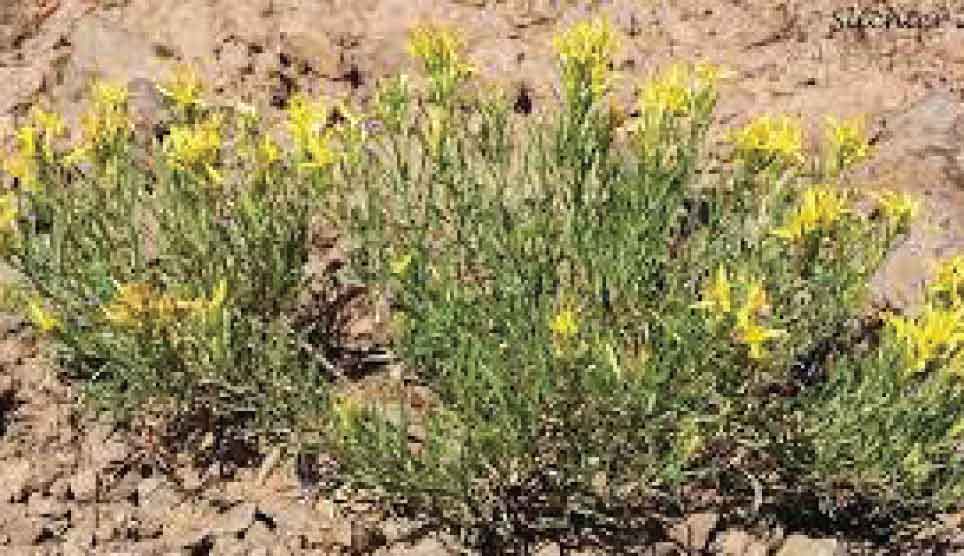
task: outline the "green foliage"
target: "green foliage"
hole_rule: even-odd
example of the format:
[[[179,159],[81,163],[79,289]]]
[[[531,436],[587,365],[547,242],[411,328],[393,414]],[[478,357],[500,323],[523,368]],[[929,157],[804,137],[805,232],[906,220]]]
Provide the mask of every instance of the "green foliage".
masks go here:
[[[639,118],[625,141],[616,133],[617,111],[607,100],[615,37],[604,23],[580,25],[557,41],[565,93],[563,110],[524,123],[513,116],[504,94],[490,86],[469,97],[458,87],[469,74],[452,32],[416,31],[411,51],[422,61],[431,86],[421,111],[404,76],[383,84],[371,109],[383,132],[372,131],[364,112],[339,108],[344,123],[332,124],[327,103],[296,97],[287,114],[293,152],[283,152],[251,109],[242,114],[232,151],[225,148],[227,116],[206,106],[186,73],[168,91],[180,119],[151,168],[139,167],[125,141],[129,132],[124,91],[102,87],[81,146],[68,156],[38,147],[58,126],[40,113],[4,169],[35,186],[10,193],[1,213],[5,252],[36,292],[26,311],[57,348],[67,369],[85,380],[91,404],[125,415],[156,396],[176,400],[183,411],[205,404],[223,412],[254,412],[261,428],[312,427],[353,484],[428,505],[464,526],[499,522],[503,494],[527,488],[553,502],[555,516],[624,504],[698,482],[740,486],[748,475],[770,492],[796,484],[829,495],[842,486],[883,502],[946,505],[962,492],[961,319],[958,264],[942,269],[932,300],[937,317],[890,318],[877,346],[854,349],[869,278],[915,211],[909,197],[881,196],[880,218],[862,216],[853,207],[853,194],[794,173],[804,159],[798,126],[787,120],[757,119],[731,135],[737,164],[707,185],[700,151],[716,100],[714,67],[675,65],[641,88]],[[329,365],[303,347],[308,335],[295,317],[297,296],[305,288],[309,222],[317,215],[343,230],[351,247],[348,274],[391,301],[393,350],[438,399],[422,409],[344,395],[329,397]],[[857,134],[837,129],[825,180],[865,155]],[[827,377],[806,385],[799,369]],[[417,443],[408,437],[414,424],[424,429]]]

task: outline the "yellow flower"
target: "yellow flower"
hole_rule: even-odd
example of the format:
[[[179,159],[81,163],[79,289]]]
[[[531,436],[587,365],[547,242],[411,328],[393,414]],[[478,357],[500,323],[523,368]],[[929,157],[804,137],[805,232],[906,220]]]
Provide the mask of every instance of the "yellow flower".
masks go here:
[[[748,123],[745,127],[730,134],[730,141],[734,144],[738,157],[749,163],[768,162],[775,159],[787,164],[798,164],[803,162],[803,132],[799,121],[785,117],[775,119],[770,116],[764,115]]]
[[[196,70],[191,65],[183,64],[175,68],[172,76],[164,86],[158,85],[158,90],[164,95],[171,99],[177,108],[183,112],[200,103],[203,90],[203,84]]]
[[[619,46],[619,41],[609,21],[605,19],[598,18],[591,21],[583,21],[553,38],[553,46],[562,63],[563,81],[568,95],[574,99],[582,87],[587,87],[594,98],[599,98],[610,86],[609,67]]]
[[[106,306],[102,310],[107,321],[113,324],[124,325],[140,325],[143,317],[148,314],[152,295],[151,287],[145,283],[128,283],[120,287],[112,303]]]
[[[401,276],[405,274],[413,258],[412,254],[405,254],[392,262],[391,266],[391,270],[392,274],[397,276]]]
[[[762,347],[763,342],[789,335],[785,330],[766,329],[758,324],[747,319],[745,322],[738,324],[735,331],[737,340],[749,347],[749,358],[756,360],[763,358],[764,354]]]
[[[17,197],[14,193],[8,191],[0,196],[0,234],[5,234],[15,231],[16,220],[18,215]]]
[[[865,134],[864,119],[857,117],[841,122],[831,116],[826,117],[827,128],[826,133],[831,174],[836,174],[855,163],[867,158],[870,148]]]
[[[937,357],[941,348],[955,349],[964,337],[964,333],[960,332],[961,319],[964,309],[935,309],[929,301],[915,322],[903,317],[887,315],[886,319],[893,329],[897,337],[904,342],[906,360],[911,372],[919,372],[925,369],[928,362]]]
[[[640,107],[645,111],[651,111],[658,114],[665,112],[680,116],[688,115],[693,107],[693,103],[697,96],[706,92],[713,92],[721,71],[719,67],[705,63],[700,63],[693,66],[681,63],[675,63],[660,74],[649,81],[642,89],[640,96]]]
[[[105,111],[118,110],[125,106],[128,100],[129,92],[125,86],[118,84],[105,81],[95,81],[92,85],[92,96],[95,108]]]
[[[201,315],[204,310],[218,307],[223,303],[226,292],[226,285],[223,280],[215,290],[211,302],[202,299],[186,300],[167,294],[160,295],[148,284],[141,282],[124,284],[120,286],[112,302],[101,309],[106,320],[110,324],[140,328],[149,322],[165,326],[185,315]]]
[[[918,213],[920,206],[920,202],[909,194],[904,192],[900,193],[892,191],[883,191],[878,194],[872,192],[869,194],[877,200],[883,213],[890,223],[902,222],[905,218],[910,219],[914,217]]]
[[[223,306],[227,297],[227,280],[222,278],[219,282],[213,293],[208,305],[209,310],[217,310]]]
[[[730,312],[731,308],[731,287],[727,272],[724,266],[721,263],[718,267],[714,281],[710,283],[702,296],[703,300],[691,306],[692,308],[709,309],[714,312],[717,316]]]
[[[133,123],[130,118],[127,107],[128,90],[123,86],[97,80],[91,86],[92,107],[81,117],[82,141],[67,158],[66,163],[73,164],[82,160],[96,161],[102,148],[127,138],[133,129]]]
[[[63,136],[66,132],[66,126],[61,116],[55,112],[48,112],[36,106],[32,111],[32,118],[36,127],[42,132],[44,138],[44,142],[43,146],[44,156],[47,161],[52,161],[53,155],[51,140],[57,137]]]
[[[934,283],[930,288],[933,293],[947,292],[950,296],[952,306],[956,307],[960,305],[960,289],[964,282],[964,256],[958,255],[941,262],[936,272]]]
[[[173,126],[163,148],[169,160],[173,166],[183,171],[192,172],[203,170],[216,182],[221,181],[220,177],[214,169],[221,145],[220,125],[222,120],[218,117],[211,117],[198,124],[178,126]]]
[[[305,152],[309,161],[300,164],[299,167],[304,168],[316,168],[321,169],[326,168],[337,162],[338,158],[330,145],[331,133],[316,134],[309,137],[305,146]]]
[[[321,133],[328,120],[328,110],[322,100],[310,101],[304,96],[300,94],[291,99],[287,113],[288,125],[291,131],[296,148],[303,151],[307,149],[311,138]]]
[[[474,67],[463,60],[461,53],[464,43],[455,31],[443,26],[424,25],[414,28],[409,36],[408,53],[421,61],[432,83],[432,101],[442,103],[446,102],[454,92],[457,85],[475,71]]]
[[[42,333],[46,334],[58,328],[61,328],[61,323],[54,315],[43,307],[42,302],[39,298],[34,298],[29,303],[28,308],[30,320]]]
[[[772,235],[791,241],[798,241],[811,232],[819,228],[829,228],[843,215],[851,212],[846,206],[845,198],[839,193],[828,186],[816,185],[809,188],[803,193],[801,202],[795,211],[791,213],[788,223],[772,231]]]
[[[745,305],[737,312],[737,318],[738,324],[748,324],[753,316],[758,314],[767,308],[767,301],[766,292],[761,281],[755,280],[750,283],[748,288]]]
[[[258,145],[256,156],[257,163],[263,167],[267,167],[281,159],[281,152],[279,146],[274,142],[270,136],[265,135]]]
[[[565,340],[573,337],[579,332],[579,326],[577,314],[571,307],[564,307],[555,314],[550,323],[550,330],[560,339]]]

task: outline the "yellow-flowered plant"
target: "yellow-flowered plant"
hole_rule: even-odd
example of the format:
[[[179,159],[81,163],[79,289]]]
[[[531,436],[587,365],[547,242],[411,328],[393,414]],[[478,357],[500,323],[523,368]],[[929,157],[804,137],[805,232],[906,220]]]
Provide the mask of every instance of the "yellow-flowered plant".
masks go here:
[[[215,289],[210,300],[198,299],[185,300],[172,295],[159,293],[149,284],[141,282],[126,283],[120,286],[113,300],[102,309],[105,320],[112,325],[125,327],[142,328],[149,323],[163,327],[188,316],[206,316],[221,308],[226,300],[227,290],[226,281],[222,280]]]
[[[880,209],[890,224],[900,224],[912,219],[918,214],[920,207],[920,201],[916,199],[911,195],[905,192],[885,191],[878,193],[870,193],[877,201]]]
[[[61,321],[50,311],[44,305],[42,300],[38,297],[35,297],[28,302],[28,315],[32,323],[44,334],[48,334],[62,327]]]
[[[332,146],[334,131],[326,127],[330,113],[322,100],[312,101],[301,95],[296,95],[289,104],[287,119],[296,151],[303,160],[299,164],[299,169],[324,169],[337,162],[339,158]]]
[[[52,111],[46,111],[36,106],[31,113],[31,117],[37,130],[39,131],[43,138],[43,142],[42,146],[44,157],[47,162],[53,162],[53,148],[52,141],[56,138],[63,137],[66,133],[67,129],[63,119],[60,114]]]
[[[0,234],[7,235],[16,231],[16,221],[19,214],[18,201],[16,194],[10,191],[8,191],[0,195]]]
[[[691,308],[704,309],[711,311],[718,319],[731,311],[731,283],[726,269],[721,263],[717,269],[714,279],[709,283],[701,296],[701,301],[691,306]]]
[[[192,108],[201,104],[201,96],[204,90],[203,82],[195,68],[187,63],[175,67],[171,77],[164,85],[158,85],[158,90],[172,102],[179,113],[186,116]]]
[[[930,288],[932,293],[938,295],[942,293],[947,294],[950,300],[951,306],[955,308],[961,306],[961,289],[964,284],[964,256],[958,255],[941,262],[938,266],[934,281]]]
[[[764,342],[782,337],[786,337],[789,333],[784,330],[768,329],[763,327],[753,320],[747,319],[746,321],[738,323],[734,331],[734,336],[737,341],[748,346],[749,350],[748,356],[755,361],[761,359],[766,355],[762,348]]]
[[[788,222],[772,231],[773,235],[792,242],[797,242],[812,232],[818,229],[828,229],[844,215],[853,212],[846,207],[846,200],[843,194],[826,185],[814,185],[804,191],[799,206],[790,214]]]
[[[795,165],[804,162],[803,147],[803,131],[799,121],[785,116],[778,118],[765,115],[757,118],[748,123],[745,127],[730,133],[730,140],[734,145],[737,157],[752,166],[759,164],[766,165],[774,161],[787,165]]]
[[[749,358],[754,359],[762,359],[764,355],[762,344],[769,340],[785,336],[786,332],[782,330],[767,329],[757,323],[756,318],[764,313],[769,307],[765,290],[760,279],[751,279],[746,289],[744,304],[736,312],[736,320],[733,331],[733,339],[749,347]],[[733,287],[725,267],[721,264],[718,268],[714,279],[708,283],[701,296],[702,300],[690,307],[710,311],[718,322],[732,311],[732,291]]]
[[[964,308],[959,307],[947,309],[935,308],[931,302],[926,302],[920,315],[915,319],[887,314],[885,319],[904,346],[908,373],[922,372],[926,367],[927,363],[941,356],[945,349],[949,352],[957,348],[964,339],[964,334],[961,330]]]
[[[401,277],[405,275],[413,259],[413,255],[411,253],[407,253],[393,260],[390,265],[390,270],[393,275]]]
[[[7,173],[17,178],[21,186],[28,191],[36,191],[39,184],[40,158],[49,164],[54,162],[53,140],[66,134],[66,126],[61,116],[55,112],[44,110],[35,106],[31,111],[30,123],[19,128],[15,134],[16,148],[14,153],[4,160],[2,168]]]
[[[212,116],[199,123],[186,125],[172,126],[170,133],[165,142],[164,149],[169,162],[174,168],[196,176],[203,172],[215,183],[220,183],[223,179],[214,167],[217,163],[222,142],[221,133],[221,118],[217,116]]]
[[[553,38],[553,45],[561,63],[562,73],[562,80],[567,98],[571,103],[587,92],[592,100],[600,98],[611,87],[610,66],[619,46],[619,39],[608,20],[598,18],[590,21],[580,22]]]
[[[39,169],[37,158],[37,128],[31,125],[25,125],[18,130],[15,136],[17,146],[15,152],[3,161],[3,171],[16,178],[21,187],[29,191],[35,191],[39,183],[38,179]]]
[[[82,161],[106,163],[111,148],[126,143],[133,131],[133,124],[128,109],[128,90],[125,86],[103,81],[95,81],[91,87],[92,106],[81,118],[82,137],[81,142],[66,159],[67,165]]]
[[[551,319],[549,327],[556,338],[564,341],[575,337],[579,330],[578,316],[576,312],[573,308],[567,306],[560,309]]]
[[[856,117],[844,121],[840,121],[829,115],[826,120],[827,160],[829,175],[834,176],[854,164],[867,158],[871,152],[866,135],[864,118]]]
[[[639,95],[640,107],[645,112],[652,112],[657,114],[668,113],[678,116],[685,116],[691,114],[694,107],[694,102],[697,96],[704,93],[713,94],[720,72],[719,68],[709,64],[701,63],[694,66],[689,64],[679,63],[674,63],[646,83],[642,88]]]
[[[548,320],[548,327],[552,337],[553,353],[560,358],[573,354],[575,349],[586,346],[583,344],[577,345],[575,341],[580,331],[580,312],[573,300],[567,299],[560,303],[556,310]]]
[[[255,157],[257,165],[262,168],[267,168],[279,161],[282,155],[280,146],[266,133],[257,145]]]
[[[408,51],[410,55],[421,61],[430,81],[430,102],[445,104],[452,98],[458,86],[467,78],[475,72],[475,68],[464,60],[462,53],[465,44],[453,29],[438,25],[425,25],[414,28],[411,32],[408,44]]]
[[[745,304],[737,311],[737,323],[749,323],[751,319],[767,310],[768,304],[766,291],[761,280],[757,279],[750,282],[747,291]]]
[[[322,99],[311,100],[299,93],[291,99],[287,111],[287,121],[295,147],[299,150],[305,150],[310,138],[323,132],[327,124],[329,116],[329,110]]]

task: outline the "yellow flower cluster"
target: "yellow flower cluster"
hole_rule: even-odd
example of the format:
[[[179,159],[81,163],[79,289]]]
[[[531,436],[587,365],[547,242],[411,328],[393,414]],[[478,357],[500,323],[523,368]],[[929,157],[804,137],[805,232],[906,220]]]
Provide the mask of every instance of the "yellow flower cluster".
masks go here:
[[[866,138],[864,120],[858,116],[841,122],[829,115],[826,120],[827,126],[826,134],[828,149],[828,163],[831,164],[829,171],[831,175],[835,175],[854,164],[868,157],[870,151],[870,147]]]
[[[16,221],[19,214],[18,207],[18,200],[16,196],[13,192],[9,191],[0,196],[0,234],[7,234],[15,231]]]
[[[608,20],[598,18],[591,21],[585,21],[578,23],[566,31],[553,38],[553,45],[562,63],[563,79],[568,94],[577,95],[581,87],[588,87],[594,99],[601,97],[610,86],[609,77],[610,65],[619,45],[619,40]]]
[[[133,131],[133,126],[128,109],[128,90],[123,86],[101,81],[93,82],[91,90],[92,106],[81,119],[82,135],[81,143],[67,158],[68,164],[83,160],[91,161],[103,160],[97,156],[105,149],[127,139]]]
[[[444,103],[451,97],[460,82],[475,72],[475,68],[463,60],[461,52],[465,45],[454,30],[443,26],[424,25],[413,29],[408,42],[408,51],[410,55],[421,61],[432,83],[432,100],[439,103]]]
[[[182,171],[195,174],[198,170],[202,170],[217,184],[223,180],[214,167],[217,162],[221,144],[221,117],[212,116],[199,123],[187,125],[173,126],[168,137],[165,142],[164,149],[167,157],[172,166]]]
[[[830,228],[843,214],[850,213],[850,209],[845,208],[846,202],[842,195],[827,185],[815,185],[804,191],[801,203],[791,215],[789,221],[783,226],[776,229],[771,232],[775,236],[794,242],[799,241],[811,232],[819,228]]]
[[[785,164],[798,164],[803,162],[803,132],[799,121],[787,117],[775,118],[766,115],[757,118],[749,123],[744,128],[731,132],[730,139],[735,147],[737,156],[749,164],[768,163],[775,160]]]
[[[940,262],[936,270],[934,281],[928,289],[922,312],[914,318],[885,314],[885,319],[894,331],[897,338],[903,345],[908,372],[912,374],[925,370],[929,362],[941,359],[945,355],[951,354],[960,347],[964,338],[964,305],[961,298],[961,290],[964,283],[964,256],[956,255]],[[947,373],[956,374],[964,378],[964,351],[958,351],[943,369]]]
[[[734,339],[749,347],[749,358],[756,360],[762,359],[764,355],[762,344],[766,341],[788,335],[786,331],[764,328],[755,319],[769,308],[765,290],[760,280],[750,280],[746,290],[745,302],[736,312],[736,322],[733,332]],[[732,286],[726,268],[721,264],[717,269],[715,277],[706,287],[702,295],[702,300],[691,307],[696,309],[709,310],[718,320],[732,311]]]
[[[226,281],[222,280],[216,288],[210,300],[199,299],[185,300],[166,294],[160,295],[148,284],[142,282],[128,283],[121,286],[112,302],[103,308],[104,317],[111,324],[128,327],[141,328],[148,322],[164,326],[170,324],[180,317],[187,315],[200,315],[208,311],[214,311],[220,308],[226,299],[227,291]]]
[[[915,373],[924,370],[928,362],[939,357],[945,348],[949,352],[957,348],[964,337],[961,326],[964,322],[964,307],[946,308],[935,308],[931,302],[927,302],[921,314],[915,319],[890,315],[886,315],[886,320],[895,332],[898,339],[904,343],[906,361],[910,372]],[[955,366],[959,372],[960,368]]]
[[[326,128],[329,112],[322,101],[310,101],[303,96],[298,95],[291,100],[288,110],[288,125],[291,131],[296,150],[302,154],[307,160],[300,164],[300,168],[326,168],[339,160],[331,147],[332,132]]]
[[[550,323],[550,329],[557,338],[565,340],[573,337],[579,332],[579,326],[576,313],[572,308],[566,307],[555,314]]]
[[[3,171],[18,179],[20,185],[24,188],[31,191],[36,190],[38,183],[38,166],[36,158],[37,152],[37,128],[29,125],[20,128],[15,135],[17,147],[14,153],[3,161]]]
[[[172,76],[165,85],[158,85],[158,90],[172,101],[177,110],[186,115],[188,110],[201,103],[201,95],[204,89],[203,84],[197,72],[192,66],[186,64],[175,67]]]
[[[576,303],[571,299],[566,299],[559,305],[557,309],[548,320],[548,328],[551,333],[554,354],[561,357],[574,353],[573,350],[583,349],[587,346],[583,343],[574,343],[581,329],[579,310]]]
[[[48,334],[57,329],[62,327],[60,320],[50,311],[45,308],[40,297],[35,297],[28,302],[28,315],[32,323],[44,334]]]
[[[942,261],[939,265],[937,269],[934,283],[931,287],[931,292],[938,295],[943,293],[948,295],[952,306],[956,308],[961,305],[961,287],[964,286],[964,256],[958,255]]]
[[[640,106],[645,111],[651,111],[659,114],[666,112],[680,116],[690,115],[693,105],[694,97],[705,91],[712,91],[716,84],[720,71],[718,67],[712,65],[701,63],[694,66],[680,63],[675,63],[647,83],[641,90],[640,99]]]
[[[43,148],[44,158],[48,161],[53,161],[53,152],[52,139],[64,136],[67,130],[63,118],[57,112],[48,111],[35,107],[32,111],[32,118],[34,122],[34,126],[40,131],[43,137]]]
[[[870,193],[877,200],[880,208],[890,224],[903,222],[907,219],[911,219],[915,217],[919,211],[920,207],[920,202],[907,193],[900,193],[892,191],[884,191],[880,193]]]

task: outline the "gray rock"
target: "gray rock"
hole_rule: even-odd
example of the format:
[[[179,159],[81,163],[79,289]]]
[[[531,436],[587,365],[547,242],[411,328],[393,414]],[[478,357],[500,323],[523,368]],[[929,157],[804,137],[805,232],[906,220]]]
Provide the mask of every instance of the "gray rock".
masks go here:
[[[59,503],[52,497],[45,496],[40,492],[34,492],[28,500],[27,511],[28,516],[40,517],[52,519],[60,519],[67,515],[69,511],[68,507],[63,504]]]
[[[668,536],[682,546],[688,550],[704,550],[719,520],[719,514],[708,513],[698,513],[690,515],[682,522],[676,525],[669,531]]]
[[[799,535],[795,534],[788,537],[778,552],[776,556],[841,556],[839,542],[834,539],[813,539],[803,535]]]
[[[256,504],[249,502],[236,505],[220,515],[217,521],[212,527],[212,533],[219,536],[228,536],[246,532],[249,527],[254,523],[255,513],[257,509]]]
[[[898,113],[885,117],[880,143],[875,146],[873,159],[847,175],[850,182],[869,189],[882,188],[908,192],[923,203],[922,209],[911,226],[909,235],[892,249],[870,280],[872,303],[914,313],[923,299],[923,287],[931,280],[934,262],[964,249],[963,211],[964,187],[964,106],[952,95],[935,91]]]
[[[69,479],[69,487],[75,501],[84,502],[93,500],[96,494],[97,478],[97,474],[96,470],[89,468],[85,468],[77,473]]]
[[[384,548],[376,552],[380,556],[451,556],[459,553],[453,550],[436,537],[427,537],[411,545],[400,544],[398,545]]]

